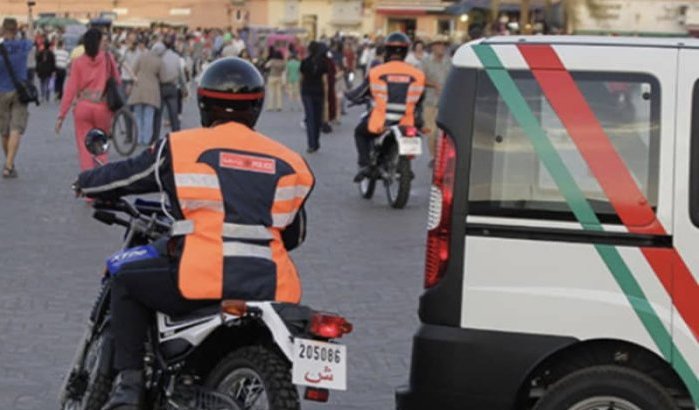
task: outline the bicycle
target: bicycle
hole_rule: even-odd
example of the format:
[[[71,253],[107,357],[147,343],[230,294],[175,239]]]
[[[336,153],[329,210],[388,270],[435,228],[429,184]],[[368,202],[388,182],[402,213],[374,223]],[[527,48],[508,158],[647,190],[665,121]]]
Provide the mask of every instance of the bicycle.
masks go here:
[[[124,106],[115,113],[112,122],[111,133],[111,137],[114,143],[115,150],[122,156],[129,156],[135,151],[138,140],[138,128],[134,114],[130,110],[128,106]]]

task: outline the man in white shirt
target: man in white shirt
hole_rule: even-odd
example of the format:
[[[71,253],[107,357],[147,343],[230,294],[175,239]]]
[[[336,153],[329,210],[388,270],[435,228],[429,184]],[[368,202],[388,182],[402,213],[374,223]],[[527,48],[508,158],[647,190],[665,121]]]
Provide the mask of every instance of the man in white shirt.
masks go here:
[[[137,48],[137,37],[136,33],[130,33],[126,40],[126,46],[120,53],[121,56],[119,61],[121,69],[121,74],[122,80],[126,96],[130,95],[131,90],[136,79],[133,70],[142,52]]]
[[[58,101],[62,99],[63,92],[63,88],[66,76],[68,66],[70,62],[70,55],[66,49],[65,51],[63,40],[58,41],[56,49],[54,51],[56,71],[55,84],[55,93]]]

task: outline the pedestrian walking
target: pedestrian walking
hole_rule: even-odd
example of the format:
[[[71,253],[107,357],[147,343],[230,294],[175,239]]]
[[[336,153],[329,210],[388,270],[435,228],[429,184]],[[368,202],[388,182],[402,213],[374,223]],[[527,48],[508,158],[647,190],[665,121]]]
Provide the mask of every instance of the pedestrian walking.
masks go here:
[[[128,104],[132,109],[136,118],[138,133],[138,143],[142,145],[147,145],[152,142],[155,130],[155,123],[156,111],[160,109],[161,102],[159,77],[162,64],[161,54],[158,51],[158,46],[162,48],[161,52],[165,52],[163,43],[157,43],[152,50],[141,53],[140,57],[136,62],[134,68],[134,82],[132,90],[128,100]]]
[[[163,48],[156,43],[158,53],[162,48],[162,63],[159,74],[160,86],[161,105],[156,115],[155,131],[154,138],[159,140],[163,111],[167,111],[170,129],[172,132],[179,131],[181,128],[178,112],[178,105],[179,93],[185,82],[182,71],[180,57],[170,48],[174,43],[174,39],[166,44],[162,43]]]
[[[301,77],[301,94],[304,108],[308,147],[306,152],[311,153],[316,152],[320,147],[319,137],[323,119],[323,112],[325,103],[327,80],[328,66],[320,43],[312,41],[308,48],[309,56],[303,60],[300,67]]]
[[[265,65],[265,67],[268,71],[267,84],[267,92],[269,96],[267,109],[270,111],[282,111],[283,103],[283,77],[286,66],[281,52],[277,50],[273,50],[270,58]]]
[[[67,72],[68,66],[70,62],[70,56],[68,52],[64,47],[64,40],[59,40],[56,48],[54,52],[56,69],[55,73],[55,92],[57,100],[61,100],[63,93],[63,89]]]
[[[422,62],[423,69],[426,79],[426,84],[425,98],[423,106],[424,125],[427,132],[428,142],[428,147],[431,157],[430,165],[434,164],[437,137],[438,133],[436,122],[438,111],[439,100],[447,77],[451,67],[451,61],[446,52],[450,42],[446,36],[439,35],[430,43],[431,55]]]
[[[286,63],[285,74],[286,72],[286,85],[287,93],[290,104],[292,110],[301,110],[302,106],[300,92],[300,71],[301,63],[296,53],[292,53]]]
[[[75,129],[75,137],[81,171],[94,168],[95,162],[85,146],[84,139],[90,129],[97,128],[108,131],[111,127],[113,113],[109,110],[105,97],[105,91],[108,78],[112,77],[121,82],[116,62],[110,54],[100,49],[103,35],[101,31],[93,28],[88,30],[84,35],[84,43],[85,53],[73,62],[61,102],[59,114],[56,124],[56,133],[60,133],[64,120],[74,101],[77,101],[73,110]],[[104,164],[107,160],[106,153],[98,159]]]
[[[50,81],[56,69],[55,58],[53,51],[51,50],[49,41],[45,40],[43,47],[36,55],[36,73],[40,82],[40,87],[41,99],[49,103],[51,94]]]
[[[405,60],[405,62],[421,70],[423,62],[427,56],[425,49],[425,43],[421,40],[417,40],[413,43],[411,52],[408,55]]]
[[[2,146],[5,157],[5,161],[2,173],[3,178],[14,178],[18,176],[15,165],[15,161],[21,138],[25,131],[28,121],[28,105],[20,101],[19,94],[13,76],[19,82],[28,81],[28,56],[33,47],[32,41],[27,39],[17,39],[18,27],[17,19],[5,18],[2,23],[3,33],[3,41],[0,45],[3,56],[0,60],[0,134],[2,138]],[[32,10],[30,6],[28,21],[27,38],[33,38],[33,28]]]
[[[27,80],[34,85],[36,76],[36,68],[37,64],[36,60],[37,50],[37,46],[35,42],[32,43],[32,48],[27,56]],[[34,36],[28,36],[27,34],[27,38],[31,38]]]
[[[138,48],[138,43],[136,33],[130,33],[127,37],[126,43],[120,52],[120,57],[119,61],[121,69],[122,82],[124,87],[125,96],[130,96],[135,79],[134,68],[142,52]]]

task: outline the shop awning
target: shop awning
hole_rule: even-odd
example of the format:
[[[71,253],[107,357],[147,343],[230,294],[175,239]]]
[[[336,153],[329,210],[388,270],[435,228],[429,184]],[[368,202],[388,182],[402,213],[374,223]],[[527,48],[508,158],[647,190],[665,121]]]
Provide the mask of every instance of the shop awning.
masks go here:
[[[424,15],[430,13],[443,13],[445,8],[443,4],[437,3],[428,5],[424,4],[382,4],[376,6],[376,12],[383,15]]]
[[[456,3],[445,8],[444,12],[448,14],[457,15],[466,14],[473,9],[492,9],[493,5],[493,0],[461,0]],[[520,2],[506,1],[501,1],[499,7],[499,11],[506,12],[513,12],[520,11],[521,7]],[[544,8],[545,4],[544,0],[530,0],[530,4],[529,6],[530,10],[539,10]]]

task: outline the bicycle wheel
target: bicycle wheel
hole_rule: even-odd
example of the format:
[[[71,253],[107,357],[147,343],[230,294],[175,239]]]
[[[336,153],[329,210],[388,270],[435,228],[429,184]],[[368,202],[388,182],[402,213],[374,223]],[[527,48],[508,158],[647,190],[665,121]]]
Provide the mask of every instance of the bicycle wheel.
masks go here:
[[[115,149],[121,156],[129,156],[135,151],[138,139],[138,129],[134,115],[126,106],[116,112],[113,119],[111,134]]]

